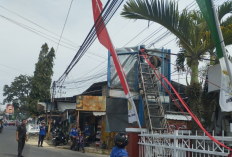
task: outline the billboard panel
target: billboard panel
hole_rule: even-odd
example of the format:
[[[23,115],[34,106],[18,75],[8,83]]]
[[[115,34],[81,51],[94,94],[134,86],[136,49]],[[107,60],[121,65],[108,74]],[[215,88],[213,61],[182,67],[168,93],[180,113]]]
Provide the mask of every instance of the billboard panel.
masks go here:
[[[106,111],[106,96],[76,96],[76,104],[77,102],[76,108],[77,110],[90,111]]]
[[[14,113],[14,108],[12,104],[7,104],[6,109],[6,114],[9,115],[13,115]]]

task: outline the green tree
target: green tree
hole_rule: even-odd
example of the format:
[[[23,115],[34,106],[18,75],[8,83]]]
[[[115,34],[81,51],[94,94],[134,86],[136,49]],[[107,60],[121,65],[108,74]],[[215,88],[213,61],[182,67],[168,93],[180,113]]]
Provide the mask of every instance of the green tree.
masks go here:
[[[179,70],[184,67],[185,61],[192,72],[190,85],[186,88],[186,94],[188,97],[189,102],[188,103],[195,114],[200,118],[202,113],[201,98],[202,92],[202,86],[199,82],[198,76],[199,72],[199,62],[203,60],[207,54],[210,54],[212,60],[215,54],[213,52],[215,45],[212,38],[209,30],[206,24],[206,22],[201,12],[195,11],[188,11],[185,9],[181,12],[179,12],[178,7],[175,2],[170,1],[170,2],[162,0],[127,0],[129,1],[125,4],[121,13],[122,16],[128,19],[153,21],[163,26],[176,36],[177,40],[177,44],[182,51],[178,54],[176,64],[180,67],[176,69]],[[228,14],[232,11],[232,1],[228,1],[219,6],[217,10],[223,36],[225,41],[225,45],[229,45],[232,44],[232,16],[229,16],[227,19],[223,20],[223,17]],[[194,129],[196,129],[196,124],[194,124]]]
[[[152,21],[158,23],[166,28],[173,34],[177,37],[177,42],[180,47],[183,51],[178,57],[176,63],[182,67],[183,67],[185,61],[187,61],[188,65],[191,69],[196,75],[191,75],[191,80],[190,84],[199,83],[198,76],[198,68],[199,62],[204,58],[206,54],[210,49],[214,48],[215,44],[208,29],[205,21],[201,12],[184,10],[180,13],[178,9],[178,5],[174,2],[170,2],[161,0],[151,0],[153,1],[145,0],[129,0],[124,6],[123,10],[121,14],[124,18],[139,20],[137,19]],[[228,45],[232,43],[232,38],[228,38],[232,35],[232,27],[231,22],[232,16],[228,17],[226,20],[222,20],[224,16],[232,11],[232,1],[223,3],[218,9],[219,19],[221,22],[222,27],[221,27],[223,35],[225,40],[225,44]]]
[[[21,75],[17,77],[16,76],[13,82],[11,82],[11,85],[4,85],[3,90],[3,96],[7,97],[3,100],[3,103],[12,103],[15,109],[15,110],[24,105],[26,105],[29,103],[30,95],[29,97],[31,90],[31,85],[32,77],[30,76],[25,75]]]
[[[37,114],[38,114],[37,109],[37,102],[40,101],[44,101],[47,97],[50,98],[50,89],[52,80],[53,70],[54,61],[55,55],[55,51],[52,47],[49,52],[49,48],[47,44],[45,43],[46,44],[42,45],[38,60],[38,61],[35,65],[34,78],[33,76],[32,83],[32,88],[30,96],[31,97],[30,110],[32,113]]]

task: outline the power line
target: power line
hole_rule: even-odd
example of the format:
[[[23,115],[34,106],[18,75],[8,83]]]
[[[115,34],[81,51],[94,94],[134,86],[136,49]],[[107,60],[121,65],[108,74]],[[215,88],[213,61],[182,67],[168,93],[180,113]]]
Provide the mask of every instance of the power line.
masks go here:
[[[71,0],[71,2],[68,12],[65,22],[63,27],[62,32],[60,36],[59,40],[56,50],[55,54],[56,53],[57,53],[60,42],[60,41],[62,37],[65,26],[69,15],[69,11],[70,12],[73,0]]]
[[[1,66],[5,66],[6,67],[17,71],[22,72],[26,74],[27,74],[27,73],[18,69],[13,68],[2,64],[0,64]]]
[[[81,58],[93,42],[97,37],[96,32],[98,32],[100,29],[100,33],[105,27],[116,11],[119,7],[123,1],[124,0],[116,0],[112,1],[108,8],[108,5],[110,1],[108,0],[108,1],[92,28],[82,44],[82,45],[76,54],[71,62],[68,67],[63,74],[58,80],[57,82],[60,83],[64,82],[64,81],[68,74],[76,64]],[[104,14],[103,16],[101,15]]]
[[[49,35],[46,34],[36,30],[32,28],[21,23],[6,17],[2,15],[0,15],[0,17],[10,22],[12,22],[12,23],[17,25],[29,31],[38,35],[51,41],[57,44],[59,43],[55,41],[45,36],[43,36],[45,35],[49,36]],[[69,47],[65,45],[59,44],[60,45],[71,50],[76,51],[76,49]],[[96,54],[93,55],[103,58],[102,57]],[[92,58],[92,57],[87,54],[86,55],[91,58]],[[59,39],[52,37],[53,38],[57,40]],[[102,62],[99,60],[94,58],[96,60]],[[43,34],[44,34],[44,35],[40,35]]]

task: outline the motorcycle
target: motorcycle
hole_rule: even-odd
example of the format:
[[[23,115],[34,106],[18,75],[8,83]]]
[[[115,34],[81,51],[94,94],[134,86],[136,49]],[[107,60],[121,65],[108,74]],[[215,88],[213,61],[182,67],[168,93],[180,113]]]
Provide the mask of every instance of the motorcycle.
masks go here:
[[[68,139],[64,136],[63,132],[56,128],[54,132],[53,130],[53,137],[52,141],[55,146],[57,146],[62,143],[65,145],[67,145],[68,141]]]

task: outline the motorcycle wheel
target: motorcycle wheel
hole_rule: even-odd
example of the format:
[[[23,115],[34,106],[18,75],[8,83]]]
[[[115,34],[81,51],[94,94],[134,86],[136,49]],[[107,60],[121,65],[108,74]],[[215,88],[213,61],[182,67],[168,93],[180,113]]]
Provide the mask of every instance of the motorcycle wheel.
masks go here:
[[[67,139],[64,139],[64,140],[63,144],[66,145],[67,145],[68,142]]]

